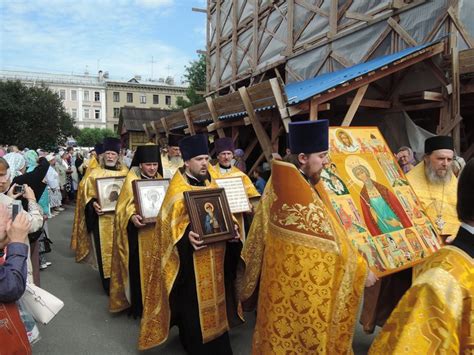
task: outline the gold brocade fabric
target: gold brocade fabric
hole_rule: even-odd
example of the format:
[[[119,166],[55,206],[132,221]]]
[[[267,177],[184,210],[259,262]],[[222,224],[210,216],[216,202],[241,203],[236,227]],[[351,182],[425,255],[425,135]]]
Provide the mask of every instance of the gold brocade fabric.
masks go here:
[[[108,212],[98,217],[99,221],[100,246],[102,255],[102,262],[104,275],[105,279],[110,277],[114,223],[115,213]],[[124,165],[121,170],[116,171],[98,167],[93,170],[86,180],[84,187],[84,207],[94,198],[96,198],[96,178],[126,176],[128,170]],[[85,261],[88,257],[92,250],[92,243],[91,238],[84,224],[84,227],[78,236],[76,248],[76,261],[79,262]],[[83,219],[85,225],[85,217]]]
[[[416,267],[416,277],[412,287],[408,290],[395,309],[370,348],[370,354],[474,354],[474,330],[473,307],[474,282],[473,259],[457,247],[449,246],[443,248],[424,262]]]
[[[119,312],[131,306],[128,296],[129,286],[129,247],[127,231],[127,227],[130,219],[136,212],[133,190],[133,181],[140,179],[140,169],[137,167],[132,167],[128,173],[121,190],[117,203],[115,216],[111,274],[110,290],[109,309],[112,312]],[[145,227],[138,229],[139,253],[142,295],[144,295],[148,277],[146,265],[148,265],[154,238],[154,224],[149,224]],[[157,174],[156,179],[161,179],[161,175]]]
[[[423,208],[426,212],[436,228],[436,219],[441,212],[442,218],[446,223],[441,232],[437,231],[440,234],[449,234],[455,236],[459,228],[460,223],[457,217],[456,207],[457,199],[457,178],[453,175],[449,183],[444,186],[444,194],[443,191],[443,185],[430,184],[426,178],[424,161],[422,161],[406,175],[409,182],[421,202]]]
[[[219,178],[242,177],[243,183],[249,199],[257,198],[261,196],[256,189],[250,178],[244,173],[240,170],[234,166],[232,166],[227,173],[223,174],[220,169],[218,164],[209,169],[211,175],[213,179]],[[242,212],[233,214],[237,221],[239,226],[239,230],[242,240],[245,241],[244,216]]]
[[[70,242],[71,249],[75,250],[77,246],[77,241],[78,235],[80,235],[86,227],[83,212],[85,208],[84,197],[84,186],[87,179],[90,174],[93,170],[99,166],[99,164],[93,156],[89,161],[89,163],[85,174],[79,183],[76,195],[76,205],[74,213],[73,228],[71,238],[71,244]]]
[[[161,159],[163,175],[164,178],[171,179],[179,168],[183,166],[184,163],[182,159],[179,159],[178,162],[174,163],[170,161],[167,154],[161,154]]]
[[[367,270],[367,264],[350,245],[334,222],[333,216],[329,215],[317,193],[304,179],[294,166],[285,162],[274,161],[272,171],[272,176],[266,188],[243,250],[242,257],[245,263],[245,270],[241,292],[241,300],[245,301],[255,290],[260,276],[259,297],[256,326],[253,339],[252,353],[257,354],[284,354],[288,353],[305,354],[344,354],[353,352],[351,347],[356,315],[362,294]]]
[[[178,273],[180,265],[179,255],[176,245],[184,235],[186,229],[190,222],[183,194],[184,191],[203,189],[216,186],[211,184],[206,187],[197,187],[189,185],[179,170],[173,177],[171,181],[157,219],[155,229],[155,242],[153,246],[150,263],[148,283],[154,286],[146,288],[143,313],[140,329],[139,342],[139,349],[144,350],[154,347],[166,341],[169,332],[171,312],[169,301],[169,297]],[[226,250],[218,243],[194,253],[194,261],[201,328],[204,341],[214,339],[228,329],[227,320],[222,312],[226,307],[224,295],[225,294],[223,274],[223,257]]]

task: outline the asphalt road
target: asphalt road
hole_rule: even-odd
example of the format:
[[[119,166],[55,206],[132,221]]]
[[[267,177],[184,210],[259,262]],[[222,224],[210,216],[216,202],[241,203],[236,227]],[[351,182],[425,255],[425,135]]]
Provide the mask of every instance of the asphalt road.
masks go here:
[[[73,251],[69,248],[73,217],[73,207],[67,207],[65,211],[49,221],[50,239],[54,241],[53,250],[46,258],[53,263],[47,269],[41,272],[41,286],[64,301],[66,307],[47,325],[39,325],[41,340],[33,346],[33,354],[138,354],[166,354],[174,355],[185,354],[180,345],[176,328],[172,329],[168,341],[160,347],[144,352],[138,352],[137,343],[139,328],[139,321],[129,317],[125,314],[112,314],[108,312],[108,298],[102,289],[98,273],[86,265],[75,263]],[[252,333],[255,321],[253,314],[246,313],[246,324],[233,329],[230,334],[234,354],[239,355],[250,354],[251,347]],[[363,334],[361,327],[357,325],[353,345],[355,354],[366,354],[374,337]]]

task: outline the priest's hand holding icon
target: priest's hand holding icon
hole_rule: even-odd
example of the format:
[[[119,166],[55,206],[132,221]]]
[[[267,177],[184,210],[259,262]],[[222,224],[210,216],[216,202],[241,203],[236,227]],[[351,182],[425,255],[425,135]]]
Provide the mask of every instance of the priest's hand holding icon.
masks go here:
[[[370,270],[369,271],[367,278],[365,282],[365,286],[366,288],[371,287],[379,280],[377,276]]]
[[[104,213],[101,208],[100,204],[96,201],[94,201],[93,204],[94,209],[98,216],[99,215],[103,215]]]
[[[191,244],[195,250],[199,250],[205,248],[206,246],[203,241],[198,234],[192,231],[190,231],[188,235],[188,238]]]
[[[136,228],[141,228],[146,226],[146,224],[142,223],[142,217],[140,215],[136,214],[132,216],[131,219],[132,222]]]
[[[234,238],[229,240],[228,241],[228,242],[233,243],[240,242],[241,238],[240,240],[239,226],[236,224],[235,223],[234,227],[236,234]]]

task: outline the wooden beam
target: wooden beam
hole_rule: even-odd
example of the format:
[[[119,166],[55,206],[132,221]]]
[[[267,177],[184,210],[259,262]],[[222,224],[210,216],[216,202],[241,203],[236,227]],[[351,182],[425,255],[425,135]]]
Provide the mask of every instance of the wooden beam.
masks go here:
[[[191,135],[195,135],[196,133],[195,128],[193,122],[193,121],[189,112],[188,108],[185,108],[183,111],[186,121],[188,126],[189,132]]]
[[[437,133],[439,135],[447,135],[457,126],[458,126],[463,119],[463,117],[459,116],[454,120],[453,120],[446,126]],[[460,153],[459,149],[458,151],[457,149],[457,153]]]
[[[296,3],[301,6],[305,8],[305,9],[315,13],[321,16],[328,17],[329,17],[329,13],[324,10],[323,10],[318,6],[313,5],[309,3],[304,0],[295,0]]]
[[[437,79],[437,80],[445,86],[449,85],[449,81],[447,79],[444,71],[430,58],[430,59],[425,60],[423,63],[427,66]]]
[[[346,11],[345,13],[345,17],[352,19],[356,19],[356,20],[368,22],[374,19],[374,17],[373,16],[355,12]]]
[[[334,37],[337,33],[338,17],[338,0],[331,0],[330,6],[329,23],[329,30],[328,37],[330,38]]]
[[[458,119],[460,116],[460,85],[459,62],[459,56],[457,40],[457,36],[453,30],[450,36],[450,49],[452,58],[451,63],[452,92],[451,99],[451,119],[454,120]],[[452,135],[454,143],[454,147],[457,152],[460,152],[460,125],[453,125]],[[451,29],[452,31],[452,24]]]
[[[287,107],[290,117],[304,112],[308,112],[310,110],[310,106],[307,101],[303,103],[298,105],[292,106]],[[318,112],[325,111],[327,111],[331,109],[331,104],[326,102],[327,103],[318,103]]]
[[[166,134],[166,136],[168,136],[170,132],[167,124],[166,119],[164,116],[162,119],[161,117],[161,122]]]
[[[448,13],[454,25],[459,32],[466,43],[467,43],[470,48],[474,48],[474,41],[462,23],[459,19],[454,8],[451,5],[448,10]]]
[[[288,132],[288,125],[291,121],[288,110],[286,106],[286,101],[282,91],[280,83],[278,79],[277,78],[276,78],[269,79],[273,94],[275,98],[280,115],[283,124],[286,132]]]
[[[295,3],[294,5],[294,0],[288,0],[287,2],[288,6],[287,15],[287,40],[286,55],[290,55],[293,53],[294,37],[294,9]]]
[[[253,14],[253,26],[252,24],[253,32],[252,38],[253,43],[252,52],[252,67],[253,71],[255,71],[257,67],[258,63],[258,36],[259,14],[259,0],[253,0],[254,13]]]
[[[412,46],[414,46],[418,45],[418,44],[414,38],[397,22],[391,17],[387,21],[390,26],[396,31],[405,42]]]
[[[232,0],[232,55],[232,80],[236,80],[238,72],[237,57],[237,50],[238,36],[237,32],[238,22],[238,0]]]
[[[260,163],[265,157],[265,154],[262,152],[252,167],[248,172],[248,175],[251,176],[251,175],[254,170]],[[284,130],[283,126],[282,128],[281,126],[280,129],[275,139],[278,139],[279,136],[283,134]],[[273,139],[272,141],[272,145],[274,143]],[[245,161],[245,156],[244,159]],[[268,159],[267,161],[269,161]]]
[[[442,93],[430,91],[421,91],[417,92],[404,94],[399,96],[399,101],[404,103],[408,102],[419,101],[436,101],[441,102],[443,101],[443,97]]]
[[[390,108],[392,104],[390,103],[392,102],[384,100],[366,99],[362,99],[360,103],[360,106],[364,107],[377,108]],[[352,96],[351,98],[347,98],[347,99],[346,103],[349,105],[353,103],[354,99]]]
[[[207,15],[207,9],[198,8],[192,7],[192,11],[195,12],[206,13]]]
[[[368,84],[366,84],[366,85],[359,88],[351,104],[341,125],[342,126],[348,126],[350,125],[357,110],[368,88]]]
[[[242,87],[238,89],[247,112],[249,118],[252,123],[255,132],[258,140],[261,146],[267,160],[270,161],[272,157],[272,151],[271,142],[261,123],[258,119],[257,115],[254,111],[254,109],[246,87]]]
[[[219,122],[218,115],[214,105],[213,99],[211,97],[207,97],[206,100],[212,118],[214,122],[215,123]],[[217,131],[219,138],[221,138],[225,137],[225,133],[223,129],[219,128],[218,127]]]
[[[318,103],[313,100],[311,100],[310,103],[310,112],[309,119],[312,121],[314,121],[318,119]]]
[[[216,2],[216,38],[216,42],[215,65],[215,71],[216,83],[217,87],[220,87],[221,81],[221,25],[221,1],[223,0],[215,0]]]

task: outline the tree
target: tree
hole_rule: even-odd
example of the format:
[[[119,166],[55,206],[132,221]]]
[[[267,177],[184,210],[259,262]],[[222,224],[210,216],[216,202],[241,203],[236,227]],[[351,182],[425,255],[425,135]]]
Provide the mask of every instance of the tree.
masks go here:
[[[79,146],[87,147],[91,147],[98,143],[101,143],[105,137],[117,137],[116,133],[110,129],[89,128],[85,128],[81,130],[80,129],[80,133],[77,137],[76,141]]]
[[[190,65],[185,67],[185,77],[186,81],[189,85],[186,91],[186,95],[187,99],[183,98],[178,98],[177,103],[178,108],[184,108],[198,104],[204,101],[203,93],[205,92],[206,86],[206,60],[205,55],[200,54],[198,60],[192,61],[191,60]]]
[[[74,121],[70,115],[66,112],[58,95],[46,87],[30,87],[23,84],[19,81],[7,81],[5,82],[0,82],[0,114],[1,120],[0,139],[0,143],[7,144],[14,144],[22,147],[52,149],[64,143],[67,137],[74,132]]]

